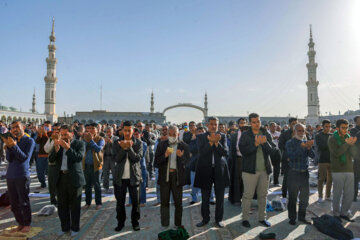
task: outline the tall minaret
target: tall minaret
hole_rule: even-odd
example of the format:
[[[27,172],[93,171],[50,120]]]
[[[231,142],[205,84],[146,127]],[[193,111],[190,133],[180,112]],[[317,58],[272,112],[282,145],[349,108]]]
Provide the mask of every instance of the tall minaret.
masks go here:
[[[318,87],[319,83],[317,80],[316,74],[317,64],[315,61],[315,57],[316,53],[314,49],[314,47],[315,43],[313,42],[312,33],[312,28],[310,24],[310,40],[308,46],[309,46],[309,50],[307,54],[309,59],[309,61],[307,65],[306,66],[308,70],[308,81],[306,82],[308,95],[308,114],[306,118],[306,123],[309,124],[314,125],[319,123],[319,118],[320,110],[318,92]]]
[[[207,92],[205,92],[205,97],[204,106],[206,118],[208,115],[208,103],[207,96]]]
[[[153,113],[154,113],[154,95],[152,90],[151,97],[151,101],[150,112]]]
[[[32,110],[31,111],[32,113],[36,113],[36,102],[35,89],[34,90],[32,101]]]
[[[52,31],[50,37],[50,44],[48,45],[49,55],[47,59],[46,57],[47,69],[47,74],[44,79],[46,84],[45,89],[45,112],[47,119],[48,120],[52,122],[57,122],[58,117],[55,110],[56,98],[56,84],[58,80],[56,76],[56,68],[57,60],[55,57],[56,46],[55,44],[56,36],[55,38],[54,25],[55,21],[53,17],[52,27]]]

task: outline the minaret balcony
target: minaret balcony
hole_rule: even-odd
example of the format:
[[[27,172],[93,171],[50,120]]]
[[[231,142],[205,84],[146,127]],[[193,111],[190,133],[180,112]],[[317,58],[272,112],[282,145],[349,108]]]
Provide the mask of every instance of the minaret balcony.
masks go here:
[[[57,64],[57,59],[55,58],[46,58],[46,62],[49,64],[53,64],[53,65]]]
[[[56,45],[52,44],[48,45],[49,52],[50,51],[55,51],[56,49]]]
[[[58,79],[57,77],[49,76],[45,76],[44,78],[45,82],[52,83],[57,83]]]

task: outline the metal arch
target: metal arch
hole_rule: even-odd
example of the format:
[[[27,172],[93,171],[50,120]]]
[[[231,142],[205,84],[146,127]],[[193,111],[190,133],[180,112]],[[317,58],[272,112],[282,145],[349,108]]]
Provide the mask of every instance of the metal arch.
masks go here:
[[[164,115],[166,111],[170,110],[170,109],[182,107],[194,108],[201,111],[201,113],[202,111],[205,119],[206,115],[206,110],[204,108],[191,104],[175,104],[177,105],[173,105],[168,107],[163,110],[162,114]]]

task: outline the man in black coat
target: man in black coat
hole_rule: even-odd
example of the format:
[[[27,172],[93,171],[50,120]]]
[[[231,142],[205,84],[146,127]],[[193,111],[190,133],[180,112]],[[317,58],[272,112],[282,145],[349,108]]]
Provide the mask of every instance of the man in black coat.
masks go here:
[[[286,142],[292,138],[294,134],[294,127],[298,122],[297,118],[295,118],[291,117],[290,119],[289,117],[289,129],[281,133],[279,140],[278,146],[281,151],[282,156],[281,161],[281,172],[282,172],[284,176],[283,175],[282,191],[283,203],[286,204],[287,192],[287,181],[288,177],[289,161],[287,152],[285,148]]]
[[[225,225],[221,222],[223,218],[224,192],[225,188],[229,186],[230,179],[229,178],[229,172],[226,158],[228,154],[227,140],[225,135],[217,132],[219,121],[217,117],[208,117],[208,132],[197,136],[197,143],[199,151],[199,157],[196,170],[194,186],[201,188],[202,198],[201,210],[202,220],[201,222],[197,224],[197,227],[201,227],[207,224],[210,220],[210,212],[209,208],[211,191],[212,185],[215,185],[216,206],[215,215],[215,226],[221,228]]]
[[[353,201],[355,202],[357,201],[358,191],[358,185],[360,181],[360,117],[359,115],[354,117],[354,122],[356,125],[355,127],[350,130],[350,135],[353,137],[357,137],[357,141],[356,141],[355,145],[357,149],[356,155],[352,157],[354,157],[353,169],[354,173],[354,196]]]
[[[134,131],[132,123],[126,120],[123,125],[123,134],[118,140],[114,141],[113,148],[113,159],[116,163],[115,167],[114,182],[114,192],[117,203],[116,208],[118,224],[114,231],[121,231],[124,226],[126,218],[125,204],[126,198],[126,193],[128,188],[132,203],[131,221],[134,231],[140,231],[139,222],[140,217],[139,192],[139,187],[142,181],[142,175],[140,161],[143,156],[143,145],[141,141],[133,136]]]
[[[161,217],[161,223],[163,227],[169,226],[170,210],[170,192],[172,193],[175,205],[175,213],[174,218],[175,226],[180,227],[182,224],[182,195],[183,187],[186,183],[185,168],[189,161],[190,155],[187,144],[178,140],[179,132],[177,126],[169,126],[168,135],[168,139],[159,143],[155,153],[155,162],[159,169],[158,178],[158,183],[160,186],[160,193],[161,205],[160,209]]]
[[[73,139],[73,133],[69,125],[62,125],[60,131],[60,139],[54,139],[54,151],[52,151],[49,157],[49,163],[55,164],[53,171],[53,180],[56,186],[56,193],[58,201],[58,213],[61,223],[62,232],[58,235],[62,235],[68,232],[72,231],[71,236],[76,236],[80,229],[80,219],[81,205],[82,189],[85,184],[85,180],[82,167],[82,162],[85,152],[85,146],[83,142],[78,140]]]
[[[250,227],[249,219],[249,215],[251,203],[255,191],[257,192],[258,212],[259,216],[258,218],[260,223],[268,228],[272,225],[266,220],[266,203],[269,181],[269,176],[272,172],[272,168],[270,160],[270,156],[276,149],[276,147],[272,140],[271,136],[266,129],[261,128],[261,123],[259,115],[255,113],[251,113],[249,116],[250,127],[252,128],[242,134],[239,144],[239,149],[242,154],[243,158],[242,178],[244,183],[244,193],[242,203],[242,214],[243,212],[242,221],[243,219],[242,225],[245,227]]]
[[[231,138],[229,150],[229,163],[230,179],[229,196],[229,200],[232,204],[236,204],[236,203],[241,205],[241,201],[243,193],[244,186],[242,180],[242,155],[239,149],[239,143],[241,135],[244,131],[244,127],[246,124],[246,119],[240,117],[237,122],[239,129],[235,133],[231,135]]]

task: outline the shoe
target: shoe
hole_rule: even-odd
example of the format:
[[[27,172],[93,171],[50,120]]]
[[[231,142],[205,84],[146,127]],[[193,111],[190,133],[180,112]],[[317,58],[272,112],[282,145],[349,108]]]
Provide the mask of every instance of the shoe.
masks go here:
[[[102,207],[101,203],[100,205],[96,205],[96,210],[98,210]]]
[[[73,237],[77,236],[79,232],[77,231],[78,232],[74,231],[71,231],[71,237]]]
[[[261,221],[258,222],[260,223],[266,227],[270,227],[271,225],[271,223],[269,221],[265,220]]]
[[[215,227],[219,228],[223,228],[226,226],[221,222],[215,222]]]
[[[89,209],[90,207],[90,205],[86,204],[84,207],[84,209]]]
[[[130,204],[126,204],[126,207],[129,207],[133,205],[129,203]]]
[[[58,235],[59,237],[66,234],[70,232],[70,231],[65,232],[61,231],[57,233],[57,237]]]
[[[291,225],[296,225],[296,221],[294,220],[290,220],[289,223]]]
[[[190,204],[191,205],[195,204],[196,202],[195,201],[191,201]]]
[[[278,183],[275,184],[274,182],[273,186],[276,187],[280,187],[282,186]]]
[[[118,225],[114,230],[118,232],[119,232],[123,229],[124,225]]]
[[[159,202],[154,204],[152,205],[154,206],[160,206],[162,204]]]
[[[31,228],[30,226],[23,226],[23,228],[19,231],[22,233],[26,233],[30,232]]]
[[[323,197],[322,199],[320,196],[317,202],[320,203],[324,203]]]
[[[332,201],[332,198],[330,197],[325,198],[326,201]]]
[[[140,207],[145,207],[145,205],[146,204],[142,203],[141,202]]]
[[[24,227],[19,225],[18,227],[14,228],[11,229],[10,232],[17,232],[22,230],[23,228]]]
[[[139,225],[135,225],[137,226],[133,226],[133,230],[135,231],[139,231],[140,229]]]
[[[215,201],[211,201],[210,204],[212,205],[216,205],[216,202]]]
[[[196,224],[197,227],[202,227],[208,224],[208,222],[201,221],[201,222]]]
[[[351,219],[347,216],[344,216],[340,215],[340,218],[345,220],[349,222],[355,222],[355,220]]]
[[[311,222],[306,220],[307,219],[298,219],[298,221],[306,224],[311,225],[312,223]]]
[[[244,220],[246,221],[242,221],[242,225],[247,228],[250,228],[251,226],[249,222],[250,221]]]

